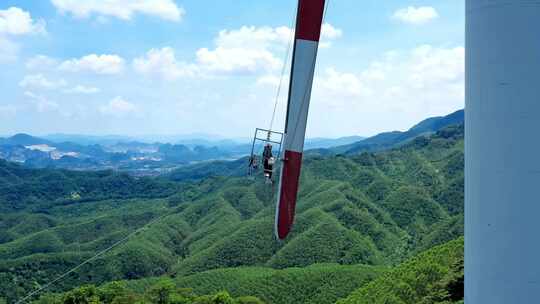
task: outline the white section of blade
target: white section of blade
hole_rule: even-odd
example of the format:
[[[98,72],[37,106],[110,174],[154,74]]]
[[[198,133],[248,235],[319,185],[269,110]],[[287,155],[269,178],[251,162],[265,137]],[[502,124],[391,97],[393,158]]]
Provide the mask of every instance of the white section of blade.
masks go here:
[[[284,149],[301,153],[303,151],[307,121],[312,88],[318,47],[318,42],[297,39],[294,60],[294,65],[292,71],[292,77],[290,93],[290,99],[288,111],[288,118],[285,141],[284,142]]]

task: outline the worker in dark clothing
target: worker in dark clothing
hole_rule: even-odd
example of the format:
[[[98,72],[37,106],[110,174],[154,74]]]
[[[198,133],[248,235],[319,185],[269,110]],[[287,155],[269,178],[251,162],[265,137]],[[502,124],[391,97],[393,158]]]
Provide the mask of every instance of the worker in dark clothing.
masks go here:
[[[272,149],[272,145],[268,144],[264,146],[263,157],[264,163],[263,161],[264,168],[264,172],[265,176],[268,180],[272,181],[273,167],[275,162],[275,158],[273,156]]]

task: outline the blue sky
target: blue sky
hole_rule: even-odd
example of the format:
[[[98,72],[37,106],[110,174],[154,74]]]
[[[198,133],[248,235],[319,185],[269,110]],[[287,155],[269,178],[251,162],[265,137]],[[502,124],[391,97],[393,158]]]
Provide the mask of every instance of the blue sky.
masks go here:
[[[268,126],[279,79],[291,33],[290,28],[296,5],[296,0],[86,0],[4,0],[0,4],[0,135],[24,132],[40,135],[49,133],[116,134],[134,135],[208,133],[231,137],[248,137],[254,128]],[[308,137],[323,136],[371,135],[382,131],[406,129],[425,117],[445,114],[463,107],[464,31],[464,2],[453,0],[420,1],[406,0],[330,0],[321,45],[308,127]],[[283,93],[279,101],[276,128],[282,129],[286,97]]]

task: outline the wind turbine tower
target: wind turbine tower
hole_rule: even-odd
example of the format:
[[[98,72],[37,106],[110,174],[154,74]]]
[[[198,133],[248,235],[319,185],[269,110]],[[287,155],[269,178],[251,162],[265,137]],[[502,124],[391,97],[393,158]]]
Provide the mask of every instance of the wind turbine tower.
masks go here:
[[[527,304],[540,303],[540,0],[466,0],[466,69],[465,210],[465,304]]]

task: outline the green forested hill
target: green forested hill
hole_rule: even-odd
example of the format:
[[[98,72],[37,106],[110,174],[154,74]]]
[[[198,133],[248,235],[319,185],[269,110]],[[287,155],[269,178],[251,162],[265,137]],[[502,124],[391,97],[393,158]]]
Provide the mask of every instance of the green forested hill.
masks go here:
[[[358,288],[378,277],[386,269],[369,266],[357,265],[318,264],[303,268],[290,268],[282,270],[276,270],[265,268],[240,268],[215,270],[176,279],[176,284],[185,288],[192,288],[197,292],[203,294],[209,294],[225,290],[236,296],[249,295],[256,296],[267,303],[310,303],[314,304],[333,303],[339,299],[345,297]]]
[[[463,126],[455,126],[440,131],[433,136],[419,137],[398,149],[374,153],[364,153],[352,156],[312,157],[305,160],[296,224],[291,237],[281,244],[273,239],[274,189],[260,181],[234,177],[197,178],[191,181],[170,181],[159,179],[138,179],[110,172],[74,172],[50,170],[30,170],[4,162],[0,163],[0,284],[0,296],[12,301],[117,241],[159,216],[163,218],[108,254],[87,265],[49,290],[54,292],[63,291],[85,284],[99,284],[116,280],[129,280],[166,275],[173,276],[178,284],[196,288],[191,282],[212,282],[198,285],[197,294],[214,294],[220,288],[229,289],[234,296],[255,295],[271,303],[290,303],[290,298],[277,298],[279,286],[268,284],[270,291],[261,291],[270,279],[283,276],[284,280],[303,280],[313,288],[322,284],[322,290],[312,291],[308,295],[325,300],[304,303],[331,303],[362,285],[364,278],[378,274],[379,266],[388,267],[396,265],[417,253],[461,236],[463,232]],[[347,290],[341,286],[320,283],[327,277],[342,277],[352,281]],[[257,279],[261,282],[247,294],[236,294],[249,291],[244,283]],[[304,269],[298,268],[321,263],[333,263],[334,266],[315,266]],[[297,286],[303,291],[310,286]],[[302,276],[313,278],[305,281]]]
[[[173,280],[166,279],[173,283],[177,290],[190,290],[197,294],[215,294],[222,291],[226,291],[236,298],[256,297],[265,303],[334,303],[341,298],[345,297],[358,288],[375,279],[389,270],[385,267],[378,267],[358,265],[317,264],[302,268],[273,269],[266,267],[242,267],[222,269],[207,271],[184,277],[178,277]],[[119,283],[135,294],[141,295],[149,294],[156,284],[165,279],[153,278]]]
[[[116,173],[112,171],[83,172],[77,171],[42,169],[29,169],[0,159],[0,210],[2,214],[14,213],[18,211],[37,213],[48,213],[48,209],[53,206],[73,204],[114,198],[124,199],[133,197],[144,198],[167,197],[177,192],[177,185],[171,182],[160,181],[147,178],[134,178],[124,173]]]
[[[338,302],[338,304],[380,304],[397,303],[442,304],[463,303],[464,292],[463,287],[464,276],[463,239],[459,239],[433,249],[421,254],[406,262],[356,291],[345,299]]]
[[[37,303],[44,304],[89,303],[179,303],[218,304],[222,303],[237,304],[288,303],[385,304],[389,303],[454,304],[463,304],[464,288],[463,238],[461,238],[429,250],[410,259],[390,270],[386,268],[358,265],[317,264],[304,268],[294,268],[279,270],[257,267],[243,267],[214,270],[175,279],[165,278],[155,278],[132,281],[112,282],[97,288],[91,285],[77,288],[64,294],[44,295]],[[208,296],[196,296],[201,294],[211,294]]]

